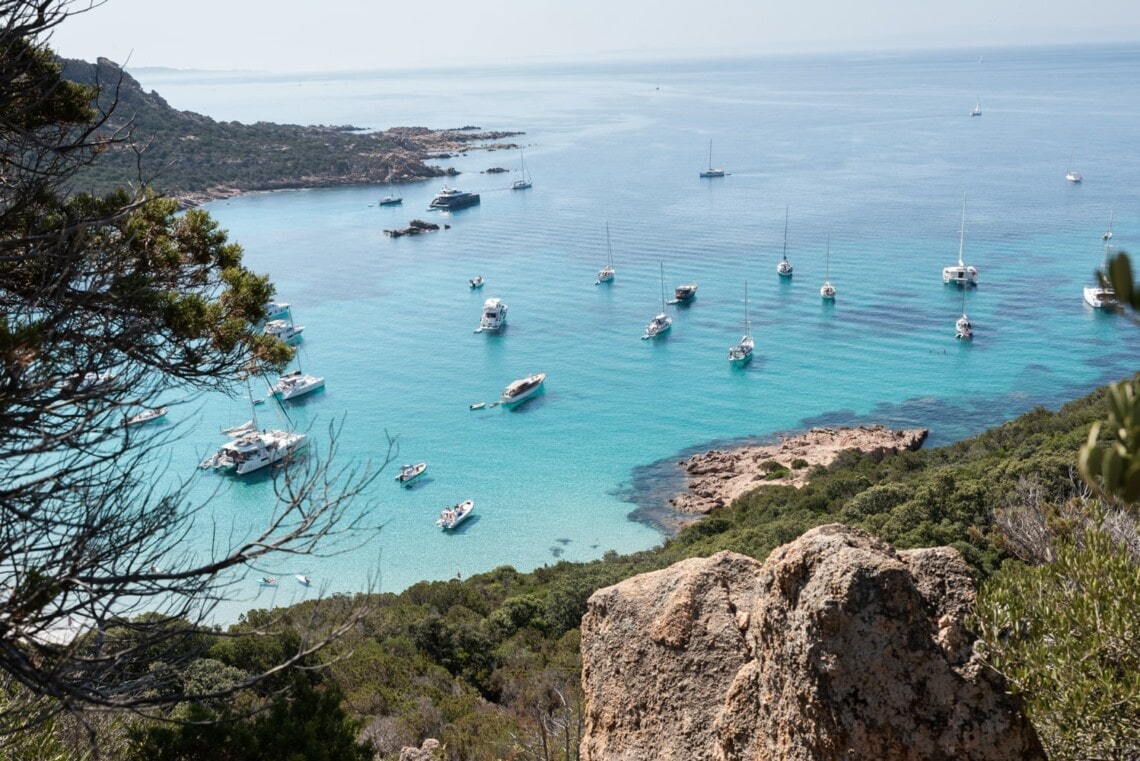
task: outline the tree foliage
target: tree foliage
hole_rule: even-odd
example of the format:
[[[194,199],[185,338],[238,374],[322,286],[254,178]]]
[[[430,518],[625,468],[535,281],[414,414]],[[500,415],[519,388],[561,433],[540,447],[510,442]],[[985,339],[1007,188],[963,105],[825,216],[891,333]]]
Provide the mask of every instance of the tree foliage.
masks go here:
[[[278,506],[262,531],[197,553],[186,548],[185,536],[213,521],[208,506],[187,501],[185,480],[165,475],[161,451],[170,433],[140,431],[123,425],[125,416],[175,397],[191,404],[201,393],[227,391],[249,373],[280,366],[292,356],[289,347],[255,329],[274,290],[268,277],[244,268],[241,248],[203,211],[180,212],[172,200],[122,188],[99,197],[73,192],[76,175],[112,145],[130,142],[129,131],[107,132],[116,83],[105,83],[111,99],[64,80],[44,39],[73,12],[70,1],[6,1],[0,31],[0,677],[7,699],[0,721],[0,736],[65,709],[158,711],[200,688],[220,693],[253,683],[316,650],[337,627],[325,628],[325,638],[306,638],[263,672],[246,672],[239,685],[182,680],[182,667],[201,656],[212,610],[249,563],[273,552],[311,553],[331,550],[339,537],[361,541],[362,524],[348,512],[348,501],[371,476],[368,472],[334,472],[317,456],[296,464],[275,480]]]

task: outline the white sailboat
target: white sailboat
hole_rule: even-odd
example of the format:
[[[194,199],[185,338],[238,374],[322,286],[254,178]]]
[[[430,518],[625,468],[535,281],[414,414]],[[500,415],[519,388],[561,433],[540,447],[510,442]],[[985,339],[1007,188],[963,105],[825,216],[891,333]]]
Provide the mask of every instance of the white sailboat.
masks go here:
[[[526,168],[525,159],[520,149],[521,174],[520,179],[514,181],[511,186],[512,190],[519,190],[528,189],[532,187],[530,176]]]
[[[397,195],[395,191],[393,182],[390,176],[389,183],[389,192],[387,196],[378,201],[378,206],[387,206],[402,205],[402,197]]]
[[[710,138],[709,147],[709,169],[700,172],[700,178],[710,178],[725,177],[725,170],[718,168],[714,168],[712,162],[712,142]]]
[[[596,285],[613,281],[615,275],[615,271],[613,265],[612,249],[608,224],[608,221],[606,225],[607,253],[608,258],[606,266],[601,269],[597,274]]]
[[[1115,309],[1117,302],[1115,291],[1107,282],[1103,284],[1099,282],[1093,286],[1084,287],[1084,301],[1095,309]],[[1110,223],[1108,228],[1102,236],[1104,243],[1104,256],[1100,276],[1107,277],[1108,273],[1108,262],[1112,246],[1111,241],[1113,236],[1112,229],[1113,214],[1110,214]]]
[[[754,351],[754,344],[748,312],[747,282],[745,282],[744,293],[744,332],[739,342],[731,346],[728,351],[728,361],[735,366],[741,366],[751,361]]]
[[[238,431],[215,454],[199,463],[199,468],[210,468],[233,472],[236,476],[248,474],[285,460],[306,446],[306,434],[276,429],[259,430],[252,394],[247,383],[252,419],[247,423],[229,430]]]
[[[957,339],[972,339],[973,335],[973,325],[965,310],[965,292],[963,289],[962,296],[962,312],[955,325]]]
[[[977,117],[982,115],[982,112],[980,108],[980,98],[979,98],[975,107],[970,114],[971,117]]]
[[[963,193],[963,204],[958,261],[957,266],[951,266],[943,268],[943,280],[945,284],[953,283],[961,287],[976,286],[978,282],[978,270],[971,265],[964,264],[963,258],[964,236],[964,225],[966,205],[966,197]]]
[[[663,262],[661,265],[661,312],[654,316],[645,329],[645,334],[641,337],[644,339],[654,338],[670,330],[672,325],[672,318],[665,313],[665,291],[663,269]]]
[[[1072,167],[1075,150],[1071,155],[1069,165],[1065,177],[1068,182],[1078,183],[1082,182],[1082,177],[1081,173]]]
[[[829,278],[830,241],[830,236],[828,236],[827,251],[825,262],[825,281],[820,289],[820,294],[823,300],[834,300],[836,296],[836,288],[830,283]]]
[[[788,210],[786,206],[786,212],[784,232],[784,243],[782,260],[777,264],[777,272],[780,277],[791,277],[793,274],[793,268],[786,255],[787,246]]]

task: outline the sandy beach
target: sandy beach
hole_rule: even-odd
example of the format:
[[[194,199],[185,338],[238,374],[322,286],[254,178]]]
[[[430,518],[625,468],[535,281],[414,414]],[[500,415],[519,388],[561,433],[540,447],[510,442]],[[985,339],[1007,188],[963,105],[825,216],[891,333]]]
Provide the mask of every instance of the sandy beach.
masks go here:
[[[687,490],[671,499],[671,503],[678,511],[702,515],[729,504],[738,497],[758,487],[769,485],[787,485],[802,487],[812,466],[831,464],[842,451],[856,449],[865,452],[879,452],[885,455],[920,448],[928,433],[928,429],[890,429],[880,425],[849,428],[819,427],[797,434],[780,437],[776,444],[748,446],[726,451],[710,450],[678,463],[688,474]],[[787,470],[786,476],[769,479],[770,461]],[[806,461],[797,467],[792,467],[796,460]]]

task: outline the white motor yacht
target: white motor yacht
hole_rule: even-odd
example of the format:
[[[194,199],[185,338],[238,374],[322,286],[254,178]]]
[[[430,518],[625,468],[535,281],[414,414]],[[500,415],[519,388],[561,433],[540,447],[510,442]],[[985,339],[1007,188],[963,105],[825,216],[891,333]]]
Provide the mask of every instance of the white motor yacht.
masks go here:
[[[698,287],[696,283],[689,283],[676,286],[674,291],[675,301],[682,304],[692,301],[696,295]]]
[[[265,314],[264,319],[267,321],[282,318],[289,314],[291,305],[287,302],[271,301],[264,304],[264,310]]]
[[[473,332],[494,331],[501,329],[505,325],[507,318],[508,306],[499,298],[488,298],[484,303],[480,326]]]
[[[266,323],[264,329],[264,334],[274,336],[287,343],[292,344],[302,339],[301,335],[304,329],[304,325],[296,325],[289,321],[282,319],[275,319]]]
[[[407,485],[422,475],[426,470],[427,464],[424,462],[413,464],[406,464],[401,466],[399,474],[395,476],[395,480],[402,485]]]
[[[539,372],[514,381],[507,386],[500,396],[500,403],[506,406],[518,404],[536,394],[543,386],[546,374]]]
[[[165,417],[168,411],[167,407],[158,407],[144,410],[132,416],[127,417],[124,422],[125,426],[130,426],[143,424],[161,419]]]
[[[291,400],[325,387],[325,379],[322,377],[305,374],[300,370],[296,370],[289,373],[279,376],[277,383],[271,387],[270,392],[283,401]]]
[[[450,530],[455,528],[467,518],[473,510],[474,505],[473,500],[469,499],[451,507],[444,509],[435,523],[444,530]]]

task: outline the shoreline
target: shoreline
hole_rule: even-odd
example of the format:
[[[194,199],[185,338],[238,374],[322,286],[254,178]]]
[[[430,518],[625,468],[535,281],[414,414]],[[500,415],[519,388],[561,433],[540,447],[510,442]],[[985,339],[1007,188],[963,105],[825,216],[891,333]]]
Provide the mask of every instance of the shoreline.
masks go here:
[[[919,449],[929,434],[928,428],[892,429],[877,424],[854,427],[814,427],[805,432],[779,436],[777,443],[746,445],[728,450],[708,450],[676,463],[687,475],[685,490],[672,497],[668,503],[682,515],[703,516],[728,505],[749,491],[773,485],[803,487],[808,481],[808,473],[815,465],[828,466],[844,451],[853,449],[880,456]]]

